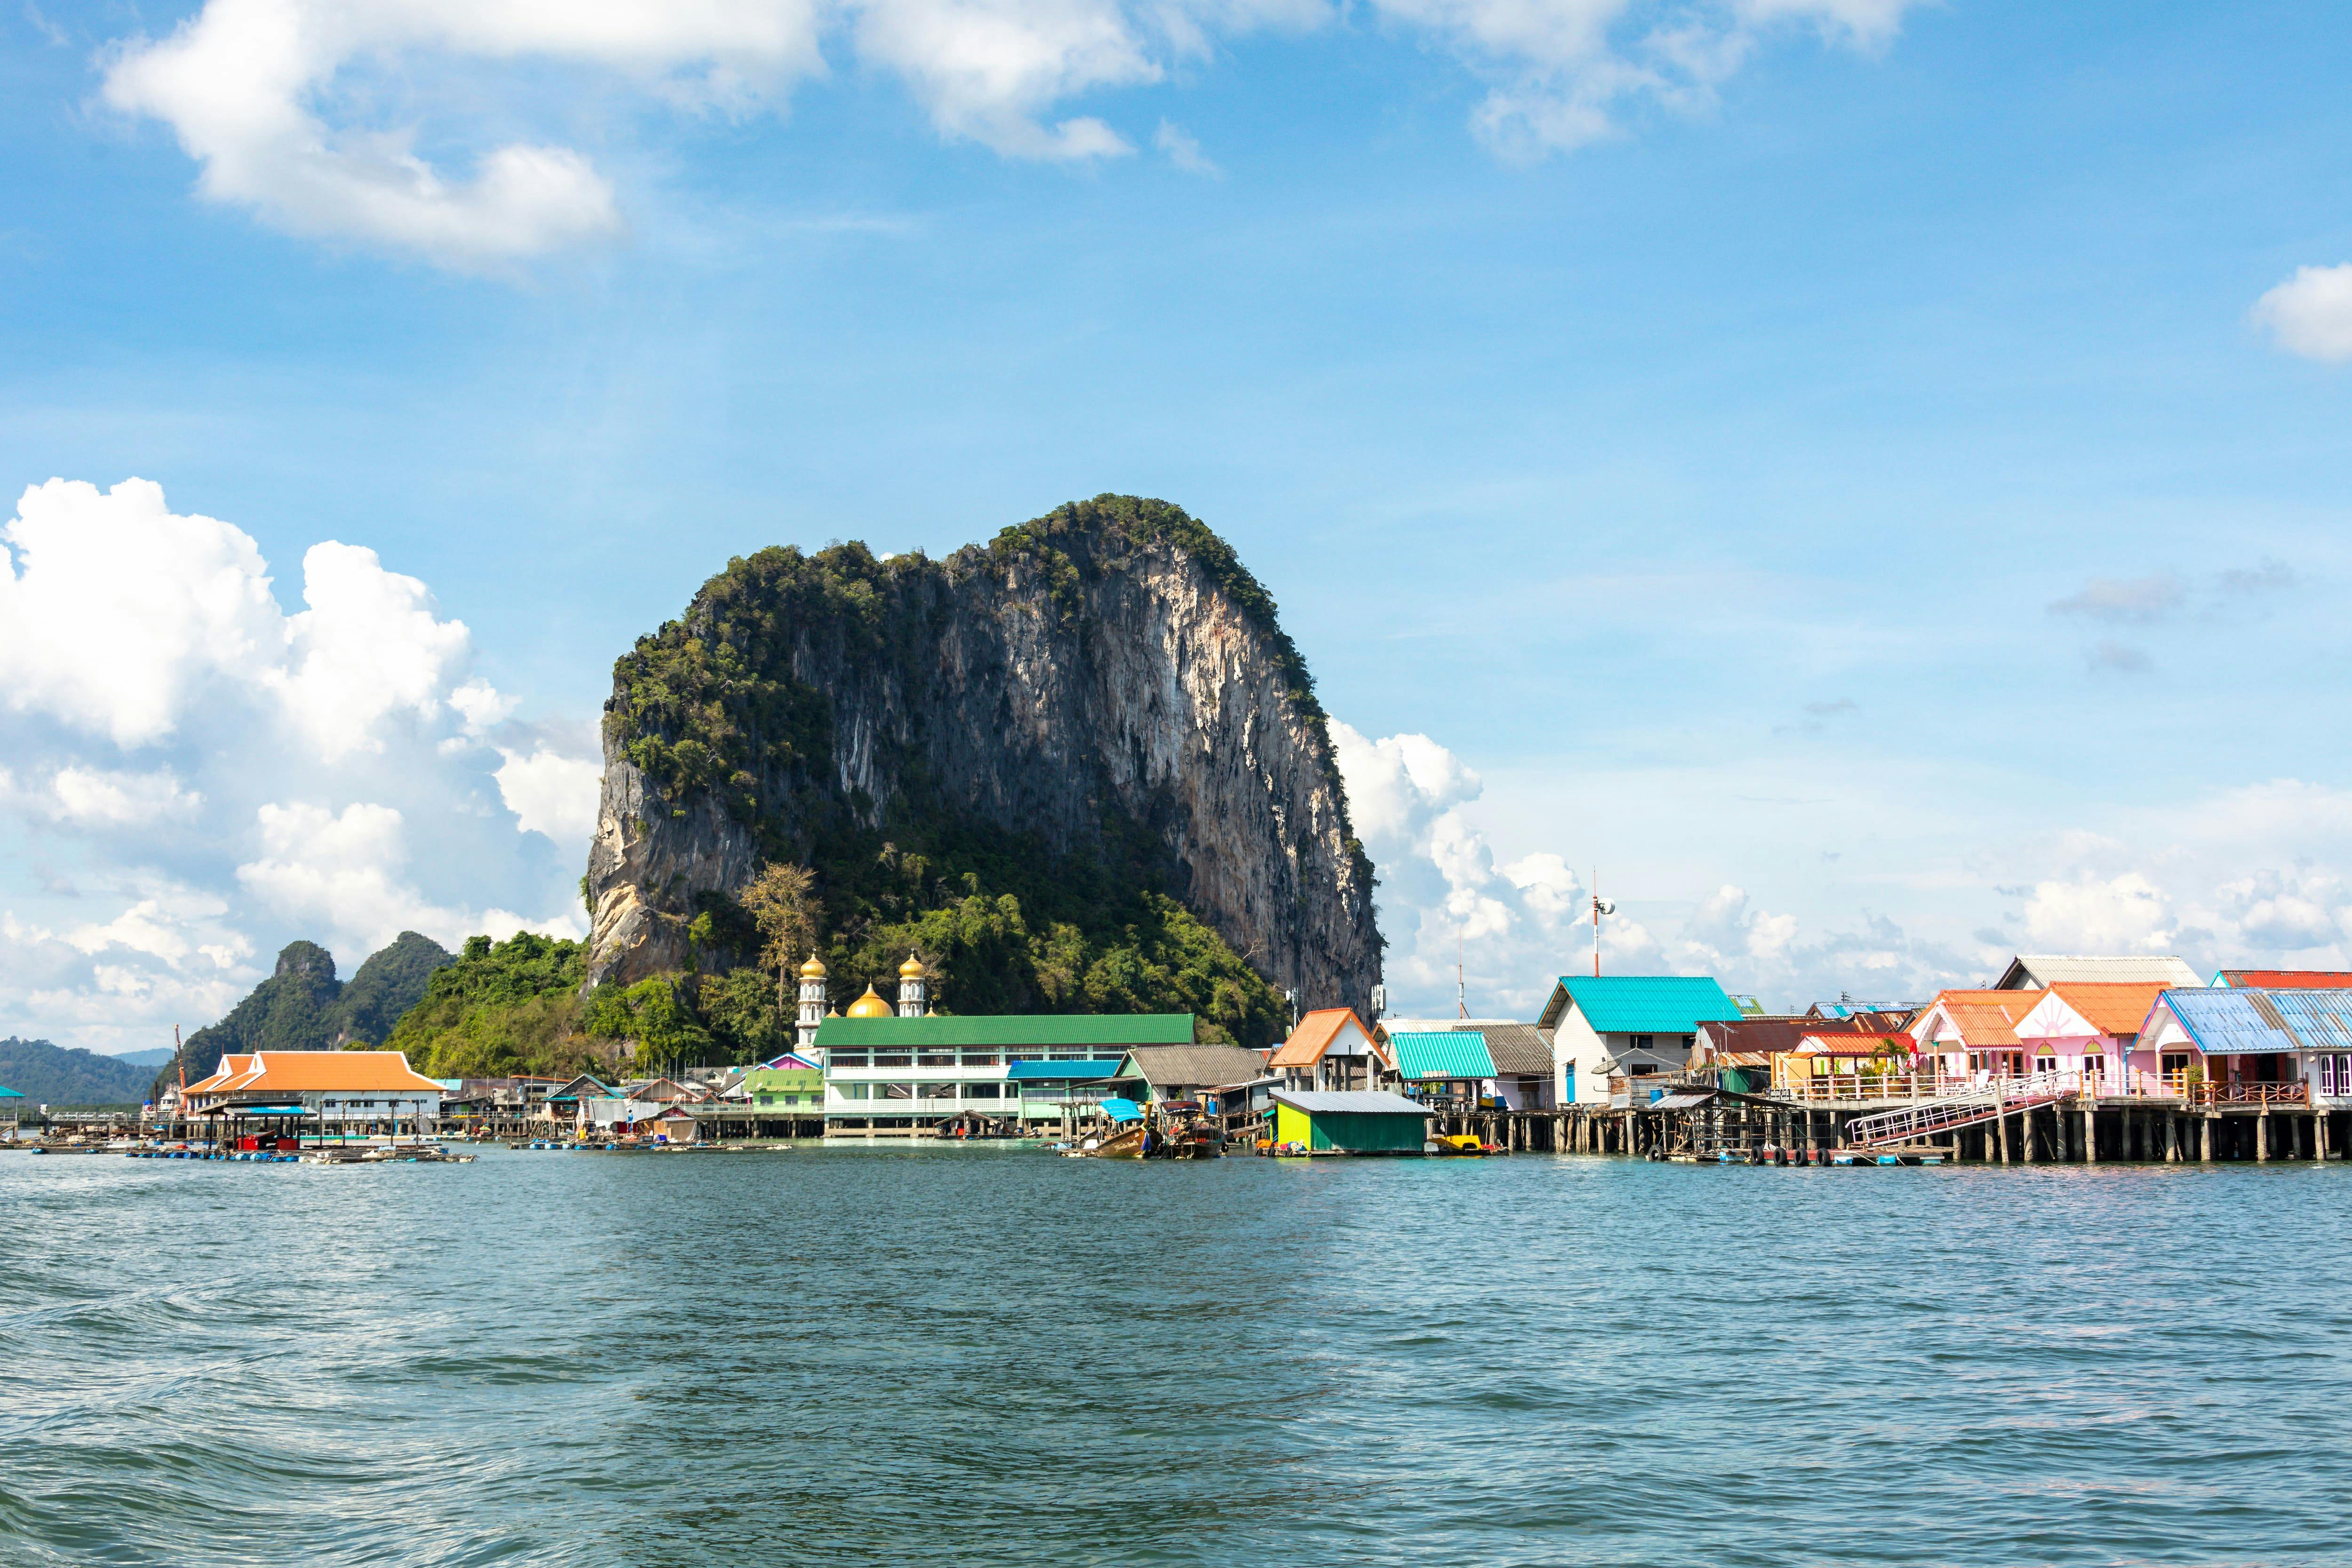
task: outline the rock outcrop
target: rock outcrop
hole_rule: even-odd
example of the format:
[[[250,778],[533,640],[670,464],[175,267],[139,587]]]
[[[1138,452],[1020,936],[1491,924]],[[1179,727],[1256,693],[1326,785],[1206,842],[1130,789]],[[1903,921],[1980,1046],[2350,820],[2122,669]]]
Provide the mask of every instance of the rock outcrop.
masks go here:
[[[698,895],[732,894],[767,860],[796,858],[831,829],[936,812],[1026,836],[1050,856],[1141,841],[1163,887],[1265,977],[1307,1007],[1367,1006],[1381,961],[1370,863],[1350,833],[1343,789],[1313,686],[1263,590],[1207,528],[1164,503],[1108,497],[1075,505],[939,561],[840,545],[813,557],[781,549],[736,561],[707,584],[684,616],[619,661],[606,716],[601,812],[583,887],[593,913],[589,978],[629,980],[687,965]]]

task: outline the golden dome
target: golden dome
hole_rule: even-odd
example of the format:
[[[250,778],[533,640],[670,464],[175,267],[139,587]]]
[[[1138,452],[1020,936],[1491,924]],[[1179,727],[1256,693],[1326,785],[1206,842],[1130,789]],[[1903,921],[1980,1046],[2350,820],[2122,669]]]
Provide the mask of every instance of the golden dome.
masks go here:
[[[870,984],[863,996],[850,1005],[845,1015],[852,1018],[892,1017],[893,1010],[890,1005],[877,995]]]
[[[800,976],[804,979],[822,979],[827,975],[827,969],[813,950],[811,956],[799,969]]]
[[[902,980],[912,979],[920,979],[926,977],[927,972],[918,956],[910,953],[909,958],[899,967],[898,973]]]

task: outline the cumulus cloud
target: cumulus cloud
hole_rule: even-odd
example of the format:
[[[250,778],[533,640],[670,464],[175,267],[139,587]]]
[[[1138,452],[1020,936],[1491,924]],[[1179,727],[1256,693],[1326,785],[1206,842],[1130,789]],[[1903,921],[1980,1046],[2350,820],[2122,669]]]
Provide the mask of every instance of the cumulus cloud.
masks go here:
[[[2277,346],[2290,353],[2327,363],[2352,361],[2352,263],[2328,267],[2301,266],[2292,277],[2263,293],[2252,309],[2252,320],[2269,331]]]
[[[305,936],[333,947],[345,971],[404,926],[452,943],[472,933],[532,927],[578,935],[575,882],[594,809],[592,727],[514,719],[514,701],[470,673],[471,634],[439,612],[424,583],[387,570],[371,549],[329,541],[304,555],[301,611],[285,613],[256,542],[226,522],[171,513],[160,486],[132,479],[107,490],[59,480],[27,489],[0,537],[0,720],[11,765],[0,773],[0,803],[31,850],[0,873],[0,988],[16,1009],[5,1028],[100,1047],[150,1044],[173,1023],[201,1026],[251,986],[284,941]],[[41,868],[54,860],[72,865],[70,878]]]
[[[1211,58],[1220,40],[1269,26],[1313,29],[1341,14],[1332,0],[698,0],[683,5],[636,0],[556,7],[528,0],[211,0],[166,37],[126,38],[110,52],[102,95],[116,110],[164,122],[199,168],[198,191],[292,233],[382,245],[460,269],[488,269],[620,234],[625,225],[614,185],[577,149],[519,137],[435,162],[417,148],[450,141],[450,128],[429,120],[435,69],[466,73],[470,87],[506,80],[506,116],[527,119],[546,64],[574,70],[691,112],[750,113],[782,105],[796,83],[824,73],[832,44],[903,80],[942,138],[975,141],[1008,157],[1082,162],[1127,154],[1131,143],[1100,116],[1055,114],[1078,96],[1164,82],[1176,63]],[[1388,24],[1433,36],[1491,83],[1473,125],[1496,149],[1529,156],[1615,135],[1624,106],[1643,99],[1681,110],[1704,106],[1769,30],[1808,25],[1832,41],[1866,50],[1885,46],[1913,0],[1707,0],[1690,7],[1651,0],[1373,0]],[[1213,172],[1191,136],[1164,120],[1152,140],[1180,168]]]

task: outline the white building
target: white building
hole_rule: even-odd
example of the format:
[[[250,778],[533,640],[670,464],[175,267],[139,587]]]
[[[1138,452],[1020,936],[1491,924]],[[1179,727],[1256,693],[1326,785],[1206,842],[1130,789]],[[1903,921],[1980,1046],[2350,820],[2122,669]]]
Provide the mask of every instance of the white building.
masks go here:
[[[1737,1020],[1742,1014],[1716,981],[1709,977],[1561,977],[1537,1025],[1551,1034],[1555,1103],[1625,1107],[1647,1103],[1664,1092],[1667,1075],[1687,1067],[1699,1026],[1706,1022]]]

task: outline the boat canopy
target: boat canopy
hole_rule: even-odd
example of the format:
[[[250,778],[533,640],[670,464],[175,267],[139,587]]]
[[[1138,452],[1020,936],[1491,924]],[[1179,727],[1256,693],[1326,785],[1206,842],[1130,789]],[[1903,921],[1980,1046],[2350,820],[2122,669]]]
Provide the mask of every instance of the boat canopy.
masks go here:
[[[1104,1113],[1115,1122],[1123,1123],[1140,1120],[1143,1113],[1134,1100],[1119,1097],[1108,1097],[1100,1102],[1100,1107]]]

